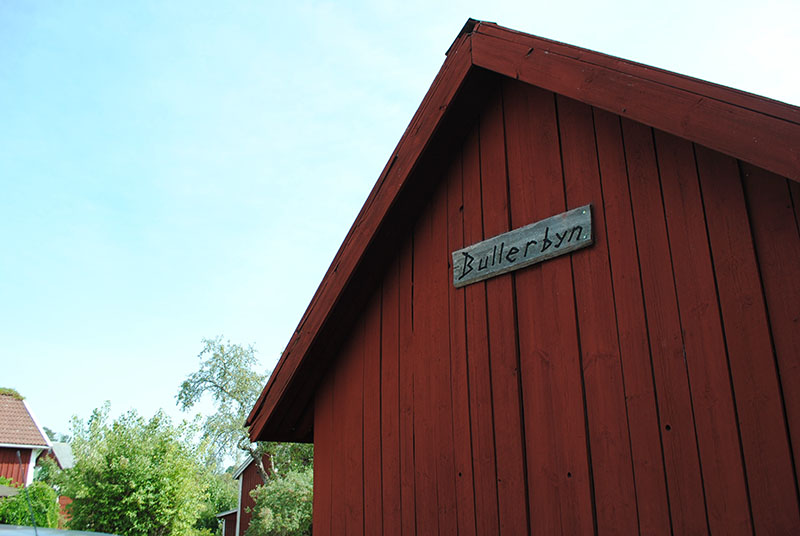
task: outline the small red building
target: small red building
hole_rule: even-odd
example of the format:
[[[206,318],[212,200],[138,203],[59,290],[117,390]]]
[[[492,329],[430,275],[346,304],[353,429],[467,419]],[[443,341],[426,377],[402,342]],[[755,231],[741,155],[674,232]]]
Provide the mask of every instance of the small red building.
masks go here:
[[[0,395],[0,475],[22,484],[28,485],[33,481],[34,467],[39,455],[50,450],[51,446],[46,434],[39,425],[22,397],[9,390]]]
[[[236,509],[220,513],[216,515],[222,524],[223,536],[242,536],[249,527],[252,517],[252,511],[255,506],[255,501],[249,493],[263,482],[253,461],[249,456],[246,461],[234,472],[233,478],[238,481],[238,501]],[[262,459],[265,467],[269,466],[269,457],[265,454]]]
[[[252,439],[315,442],[314,534],[799,534],[798,485],[800,443],[800,108],[486,23],[469,21],[447,54],[447,58],[340,249],[248,420]],[[572,208],[580,213],[579,249],[547,259],[567,233],[557,228]],[[523,267],[522,245],[543,256]],[[473,268],[486,273],[467,286],[462,279]]]
[[[219,520],[221,524],[221,536],[235,536],[238,534],[236,530],[236,525],[238,517],[238,510],[234,509],[216,514],[216,516]]]

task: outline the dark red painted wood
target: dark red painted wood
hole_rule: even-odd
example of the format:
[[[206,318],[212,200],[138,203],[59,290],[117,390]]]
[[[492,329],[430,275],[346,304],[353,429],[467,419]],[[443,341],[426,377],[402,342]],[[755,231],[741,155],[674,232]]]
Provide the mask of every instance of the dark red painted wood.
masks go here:
[[[331,514],[330,533],[333,535],[346,533],[345,481],[347,475],[345,468],[345,454],[347,446],[344,440],[344,415],[347,410],[346,403],[347,388],[346,383],[349,379],[346,373],[345,364],[348,349],[346,346],[338,351],[336,366],[331,368],[330,376],[333,400],[331,413],[333,421],[332,425],[334,431],[331,458],[331,479],[332,483],[331,500]]]
[[[703,209],[692,143],[656,130],[655,137],[665,210],[684,344],[685,360],[688,368],[709,525],[713,534],[749,534],[752,529],[738,434],[737,422],[730,383],[728,365]]]
[[[475,28],[476,32],[485,34],[548,51],[548,53],[567,57],[631,76],[648,80],[689,93],[700,95],[785,120],[800,123],[800,109],[775,100],[741,91],[702,80],[616,57],[501,27],[491,22],[482,22]]]
[[[473,458],[470,417],[470,396],[466,346],[465,293],[463,289],[457,289],[448,281],[447,285],[449,302],[449,342],[450,364],[452,383],[451,392],[453,412],[453,426],[454,460],[456,475],[456,490],[458,522],[458,535],[476,535],[475,504],[475,496],[473,476]],[[454,156],[454,160],[447,182],[447,251],[456,251],[464,246],[463,234],[464,218],[462,167],[462,150]]]
[[[764,290],[773,342],[779,369],[779,373],[794,457],[796,478],[800,457],[800,391],[797,387],[800,383],[800,234],[797,223],[790,188],[795,183],[750,165],[742,164],[742,175],[761,279]]]
[[[792,196],[792,201],[795,213],[795,220],[798,228],[798,232],[800,232],[800,183],[794,182],[790,180],[786,182],[788,182]]]
[[[761,285],[739,173],[735,160],[698,146],[696,152],[709,233],[737,409],[754,525],[757,533],[790,534],[800,532],[800,515],[790,448],[788,444],[782,398],[778,381]]]
[[[675,87],[559,54],[552,53],[533,42],[529,44],[517,43],[482,33],[475,33],[472,39],[473,64],[583,102],[708,146],[727,154],[746,155],[750,162],[800,181],[800,150],[796,147],[800,136],[800,123],[779,120],[745,108],[738,107],[694,93],[679,90]]]
[[[516,273],[517,309],[527,455],[531,531],[536,534],[586,534],[594,530],[583,400],[570,259],[567,255]],[[554,97],[551,93],[510,81],[503,86],[507,142],[507,154],[512,226],[518,227],[564,211],[565,205]]]
[[[235,511],[218,518],[223,526],[222,529],[222,536],[236,536],[236,526],[237,512]],[[59,500],[60,511],[61,515],[66,516],[66,507],[73,501],[67,497],[61,496],[60,495]]]
[[[336,494],[333,487],[334,463],[333,455],[336,450],[336,436],[334,424],[335,415],[334,410],[334,374],[330,374],[322,384],[316,394],[314,420],[314,487],[312,516],[312,521],[315,534],[321,536],[331,535],[332,503]]]
[[[430,210],[426,210],[419,219],[414,229],[413,256],[413,279],[414,283],[413,316],[414,353],[410,356],[414,363],[413,395],[414,399],[414,464],[417,528],[418,534],[427,531],[437,533],[439,529],[436,470],[435,416],[433,414],[433,396],[434,384],[431,362],[434,358],[428,334],[429,310],[434,303],[429,294],[429,280],[432,260],[431,242],[432,226]]]
[[[382,484],[381,419],[382,415],[381,382],[381,293],[380,286],[374,293],[364,310],[364,324],[363,343],[364,347],[363,372],[363,454],[364,490],[363,498],[364,508],[364,534],[382,534]]]
[[[401,249],[399,265],[399,307],[398,311],[399,333],[399,388],[400,418],[399,422],[400,442],[401,502],[402,530],[403,535],[416,534],[415,494],[414,425],[414,358],[416,349],[413,343],[412,324],[413,291],[412,264],[413,242],[410,235]]]
[[[364,534],[364,475],[363,452],[363,377],[364,349],[363,342],[364,322],[362,318],[353,329],[353,336],[346,349],[340,356],[343,375],[341,384],[342,392],[342,435],[340,440],[344,447],[344,452],[340,461],[344,466],[344,476],[341,481],[344,500],[345,534]]]
[[[429,240],[422,243],[428,248],[425,256],[429,258],[429,275],[422,278],[420,292],[428,297],[429,305],[426,309],[425,335],[426,345],[431,351],[430,371],[434,420],[435,462],[437,481],[437,496],[440,533],[454,533],[457,529],[456,484],[456,473],[454,459],[453,411],[451,393],[452,380],[450,370],[449,337],[442,336],[449,329],[448,308],[448,288],[451,283],[450,253],[447,247],[447,182],[453,178],[453,167],[445,177],[431,203],[431,223]]]
[[[604,534],[635,534],[638,530],[635,492],[620,354],[618,344],[616,317],[605,230],[605,223],[592,112],[591,107],[560,96],[557,101],[567,209],[592,203],[595,244],[591,248],[572,254],[572,260],[584,386],[586,401],[598,532]]]
[[[241,500],[238,523],[239,527],[239,534],[243,535],[250,525],[252,517],[252,512],[255,507],[255,501],[250,492],[258,486],[263,485],[263,480],[259,474],[255,464],[251,463],[245,469],[240,476],[241,484]],[[268,457],[265,456],[263,460],[265,467],[269,466]]]
[[[475,486],[475,511],[478,534],[497,534],[499,529],[497,494],[497,481],[491,383],[491,371],[489,362],[485,282],[464,287],[467,347],[466,352],[470,382],[470,409],[472,437],[473,466]],[[463,173],[464,225],[464,242],[469,245],[484,239],[482,219],[479,135],[476,128],[468,137],[464,145]]]
[[[522,534],[528,532],[528,501],[525,477],[525,462],[517,347],[514,289],[511,274],[486,280],[486,303],[494,417],[494,435],[495,439],[500,532],[507,534]],[[480,122],[480,154],[484,236],[488,238],[509,231],[510,220],[505,160],[505,147],[503,113],[501,94],[499,90],[489,102]]]
[[[8,448],[2,447],[0,450],[0,476],[4,476],[19,483],[25,483],[27,476],[27,468],[30,461],[31,450],[22,448]],[[20,450],[21,466],[16,454],[17,450]]]
[[[401,491],[400,450],[400,412],[398,330],[399,287],[398,262],[391,262],[382,286],[381,331],[381,424],[383,525],[383,535],[399,535],[401,531]]]
[[[671,534],[670,521],[655,394],[641,283],[625,157],[619,116],[594,109],[596,137],[604,208],[605,228],[611,267],[619,346],[621,354],[636,494],[640,534],[664,535]]]
[[[651,128],[623,119],[622,124],[627,159],[629,180],[649,337],[659,411],[669,499],[673,530],[677,534],[693,534],[707,531],[707,525],[695,430],[678,309],[676,301],[673,273]]]

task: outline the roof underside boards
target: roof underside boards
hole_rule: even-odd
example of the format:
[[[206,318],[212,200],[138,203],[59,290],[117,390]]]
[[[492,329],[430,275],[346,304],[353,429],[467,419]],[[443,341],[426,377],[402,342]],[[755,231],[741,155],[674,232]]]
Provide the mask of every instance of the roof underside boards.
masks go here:
[[[432,153],[440,153],[459,141],[463,125],[470,121],[472,111],[486,94],[489,77],[506,76],[543,88],[698,143],[800,183],[800,108],[677,74],[506,29],[491,23],[468,24],[448,52],[448,57],[384,169],[332,263],[247,421],[252,440],[312,441],[313,393],[327,365],[327,357],[333,354],[371,288],[370,280],[379,271],[381,257],[417,210],[421,199],[432,186],[415,179],[415,171],[435,162]]]

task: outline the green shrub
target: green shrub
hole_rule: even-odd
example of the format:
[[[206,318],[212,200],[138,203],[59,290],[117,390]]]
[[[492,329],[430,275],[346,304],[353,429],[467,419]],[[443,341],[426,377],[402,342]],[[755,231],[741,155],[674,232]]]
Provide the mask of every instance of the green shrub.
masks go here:
[[[29,506],[25,490],[21,489],[17,495],[0,499],[0,524],[20,525],[31,526],[31,521],[30,511],[32,507],[37,527],[56,528],[58,524],[59,510],[56,491],[44,482],[34,482],[26,488],[30,498],[31,506]],[[0,485],[10,485],[10,481],[0,477]]]
[[[250,492],[256,504],[249,528],[245,536],[298,536],[311,534],[313,486],[313,468],[309,466],[303,469],[290,471],[283,476],[278,476],[271,479],[266,485],[259,486]]]

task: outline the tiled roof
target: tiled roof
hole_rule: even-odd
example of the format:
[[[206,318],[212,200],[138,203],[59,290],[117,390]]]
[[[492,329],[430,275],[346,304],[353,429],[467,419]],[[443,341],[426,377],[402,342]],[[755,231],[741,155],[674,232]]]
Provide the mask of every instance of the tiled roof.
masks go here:
[[[0,444],[28,445],[48,447],[48,443],[30,413],[24,401],[8,395],[0,395]]]

